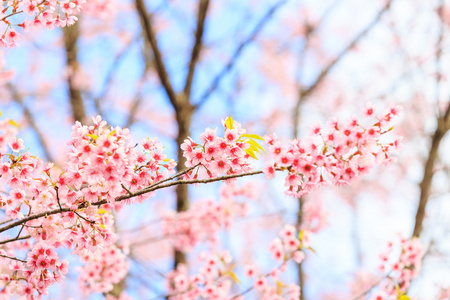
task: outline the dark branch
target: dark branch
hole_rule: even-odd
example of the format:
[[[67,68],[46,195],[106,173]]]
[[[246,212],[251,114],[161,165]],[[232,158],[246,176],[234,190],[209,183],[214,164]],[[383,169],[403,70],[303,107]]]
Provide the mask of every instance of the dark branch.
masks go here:
[[[4,255],[1,255],[0,253],[0,257],[6,258],[9,259],[18,261],[23,263],[27,263],[27,261],[23,260],[17,258]]]
[[[217,74],[210,86],[206,91],[195,104],[195,109],[197,109],[203,105],[209,98],[213,92],[217,89],[220,84],[222,80],[231,70],[239,58],[245,48],[253,41],[275,13],[281,6],[287,2],[287,0],[281,0],[271,7],[264,16],[258,23],[251,33],[245,40],[241,42],[228,63],[224,67],[219,74]]]
[[[160,80],[169,99],[172,104],[177,111],[179,106],[176,95],[171,84],[162,56],[161,52],[160,52],[156,37],[152,24],[151,15],[149,15],[146,8],[143,0],[135,0],[136,7],[144,30],[145,36],[149,43],[153,51],[155,63],[155,67]]]
[[[194,77],[195,68],[198,61],[200,52],[202,47],[202,41],[205,21],[209,4],[209,0],[200,0],[199,5],[197,20],[197,27],[195,35],[195,40],[189,64],[189,68],[186,80],[184,89],[184,93],[188,99],[190,97],[191,91],[192,82]]]
[[[427,160],[425,164],[423,177],[420,186],[420,195],[418,208],[416,214],[415,223],[412,237],[420,237],[423,230],[423,222],[425,218],[425,213],[428,202],[434,174],[434,169],[435,161],[437,160],[439,147],[442,140],[445,135],[450,128],[450,103],[445,112],[437,116],[437,127],[432,137],[431,145],[429,151]],[[436,89],[436,93],[437,101],[439,101],[439,92],[441,79],[440,74],[442,46],[444,30],[443,9],[444,2],[440,0],[440,5],[438,12],[441,22],[441,28],[437,43],[436,64],[437,64]]]
[[[264,173],[261,171],[254,171],[245,173],[229,175],[206,179],[202,179],[180,180],[164,184],[153,185],[134,192],[130,196],[129,194],[117,197],[114,201],[121,201],[145,194],[161,189],[179,185],[184,185],[198,183],[210,183],[220,181],[224,181],[230,179],[249,176],[255,175]],[[0,228],[0,233],[16,227],[21,225],[31,220],[37,219],[48,216],[65,212],[74,212],[79,215],[76,211],[70,208],[64,207],[63,208],[59,208],[24,217]],[[97,202],[91,203],[91,205],[99,206],[108,203],[105,199]],[[79,210],[85,208],[85,204],[83,204],[78,207]],[[80,216],[88,222],[93,223],[94,221],[87,220]],[[283,171],[280,169],[276,169],[276,171]]]

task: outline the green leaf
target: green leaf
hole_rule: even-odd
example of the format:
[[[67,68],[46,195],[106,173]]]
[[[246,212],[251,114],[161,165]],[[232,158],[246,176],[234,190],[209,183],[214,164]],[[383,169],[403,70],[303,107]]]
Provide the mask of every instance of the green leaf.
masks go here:
[[[242,134],[241,137],[251,138],[254,139],[263,140],[265,139],[260,136],[256,134]]]
[[[231,130],[232,128],[233,130],[233,120],[231,116],[231,115],[226,119],[225,123],[226,127]]]

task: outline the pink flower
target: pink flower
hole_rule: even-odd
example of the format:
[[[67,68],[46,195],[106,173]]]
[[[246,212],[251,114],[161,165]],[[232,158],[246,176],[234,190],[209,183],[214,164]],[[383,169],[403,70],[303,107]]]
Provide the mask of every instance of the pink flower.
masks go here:
[[[23,144],[23,140],[21,139],[17,139],[15,136],[12,141],[9,144],[10,148],[15,152],[19,152],[25,148]]]
[[[239,137],[238,130],[236,129],[227,129],[225,132],[224,138],[227,143],[233,143],[237,141]]]
[[[305,259],[305,255],[304,252],[300,251],[295,251],[293,254],[293,258],[295,262],[299,264]]]
[[[270,162],[266,162],[265,167],[262,168],[262,171],[266,174],[266,178],[269,180],[273,179],[275,176],[275,167]]]

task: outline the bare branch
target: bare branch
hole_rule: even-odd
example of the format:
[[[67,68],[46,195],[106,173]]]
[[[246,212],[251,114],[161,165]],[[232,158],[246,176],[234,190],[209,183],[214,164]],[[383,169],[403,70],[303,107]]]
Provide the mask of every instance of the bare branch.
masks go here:
[[[18,261],[23,262],[24,264],[28,263],[26,262],[28,261],[24,260],[18,258],[5,255],[0,254],[0,257],[2,257]]]
[[[151,20],[152,16],[148,14],[148,13],[143,0],[135,0],[136,7],[139,14],[142,25],[146,38],[150,44],[154,54],[155,64],[156,70],[160,80],[169,99],[176,110],[178,110],[179,105],[177,101],[177,98],[170,81],[165,65],[163,61],[162,55],[159,48],[154,30],[152,26]]]
[[[443,116],[438,118],[438,124],[436,129],[432,137],[431,145],[429,151],[427,160],[425,164],[423,177],[420,186],[420,195],[418,208],[416,213],[414,229],[413,233],[413,237],[419,237],[423,229],[423,221],[425,217],[425,211],[428,201],[434,173],[434,166],[435,162],[438,157],[438,152],[440,144],[443,138],[449,129],[448,123],[448,117],[446,123],[446,119]],[[447,109],[447,114],[450,109]]]
[[[23,260],[17,258],[4,255],[1,255],[0,253],[0,257],[6,258],[9,259],[18,261],[23,263],[27,263],[27,261]]]
[[[318,86],[326,77],[335,65],[342,60],[343,57],[366,35],[377,25],[383,16],[389,9],[393,0],[387,2],[385,6],[379,11],[374,19],[357,35],[350,42],[331,62],[321,71],[316,79],[312,85],[306,89],[301,89],[299,93],[299,99],[296,104],[294,110],[294,124],[298,124],[299,115],[297,115],[301,104]]]
[[[425,212],[428,201],[433,179],[435,162],[438,157],[438,152],[441,141],[450,128],[450,104],[444,113],[437,116],[437,127],[432,137],[431,145],[429,151],[427,160],[424,167],[424,172],[422,180],[420,184],[420,195],[418,208],[416,214],[415,223],[412,237],[420,237],[423,230],[423,223],[425,216]],[[438,12],[441,19],[441,31],[438,39],[437,46],[438,50],[436,54],[437,73],[436,92],[436,97],[439,97],[440,77],[440,70],[441,52],[444,28],[443,25],[443,1],[440,1],[440,6]]]
[[[195,70],[196,65],[198,61],[200,52],[202,47],[202,39],[204,30],[204,26],[208,8],[209,4],[209,0],[200,0],[199,5],[197,20],[197,27],[195,35],[195,40],[189,64],[189,68],[184,89],[184,93],[188,99],[191,93],[191,88]]]
[[[25,235],[27,236],[18,237],[5,240],[1,241],[0,240],[0,244],[5,244],[21,240],[23,240],[27,239],[31,237],[31,235]]]
[[[223,69],[217,74],[209,88],[205,92],[196,103],[194,107],[197,109],[203,105],[208,99],[211,95],[218,87],[222,80],[231,70],[235,64],[245,48],[252,42],[280,7],[288,1],[286,0],[281,0],[271,7],[264,16],[258,23],[249,36],[243,41],[238,46],[229,62],[225,65]]]
[[[38,125],[37,124],[35,119],[29,108],[24,103],[22,95],[18,93],[17,89],[12,86],[11,84],[7,84],[7,88],[8,88],[14,101],[21,106],[28,123],[35,133],[41,145],[46,159],[53,162],[54,160],[46,140]]]

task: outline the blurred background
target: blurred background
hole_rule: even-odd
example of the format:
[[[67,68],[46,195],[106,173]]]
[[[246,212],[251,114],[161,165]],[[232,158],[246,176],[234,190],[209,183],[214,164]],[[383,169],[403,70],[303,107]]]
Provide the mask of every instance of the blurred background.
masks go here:
[[[130,128],[135,141],[139,142],[145,137],[156,137],[165,145],[168,156],[180,162],[179,170],[185,165],[177,150],[187,135],[196,139],[206,127],[221,128],[221,120],[231,115],[254,133],[262,135],[274,132],[284,141],[308,136],[310,126],[318,121],[324,123],[332,117],[349,118],[368,102],[372,102],[380,113],[393,101],[405,108],[395,130],[403,137],[403,146],[398,155],[398,163],[376,169],[350,186],[323,188],[298,200],[284,196],[282,179],[278,178],[268,184],[262,177],[244,179],[238,186],[253,185],[252,199],[241,197],[248,210],[246,216],[235,219],[231,227],[216,234],[220,248],[229,250],[239,263],[255,263],[266,273],[272,264],[266,248],[285,223],[301,225],[305,205],[319,213],[316,222],[327,223],[313,235],[312,244],[317,254],[309,253],[300,267],[292,264],[284,276],[287,282],[300,282],[303,290],[302,299],[353,299],[384,275],[378,271],[379,254],[385,250],[387,241],[397,239],[398,235],[420,237],[426,251],[420,276],[413,281],[409,294],[420,299],[439,299],[441,292],[450,286],[450,139],[446,133],[449,129],[450,11],[450,1],[436,0],[258,0],[151,0],[90,0],[76,25],[62,29],[21,32],[20,48],[0,49],[0,103],[3,117],[12,118],[21,125],[20,135],[34,154],[63,168],[66,145],[74,121],[90,124],[92,116],[100,115],[112,125]],[[160,192],[146,202],[127,207],[115,216],[121,243],[130,243],[129,270],[125,283],[117,287],[137,299],[151,299],[167,293],[163,277],[177,264],[186,262],[194,267],[196,255],[208,244],[200,244],[189,252],[174,250],[171,239],[162,234],[160,218],[169,211],[184,211],[199,201],[220,199],[221,183],[204,186],[179,188]],[[77,286],[77,260],[73,258],[69,280],[53,287],[51,296],[58,299],[83,298]],[[236,291],[245,289],[252,282],[244,279]],[[102,299],[105,295],[93,294],[88,299]],[[249,299],[257,299],[257,294],[249,294]]]

